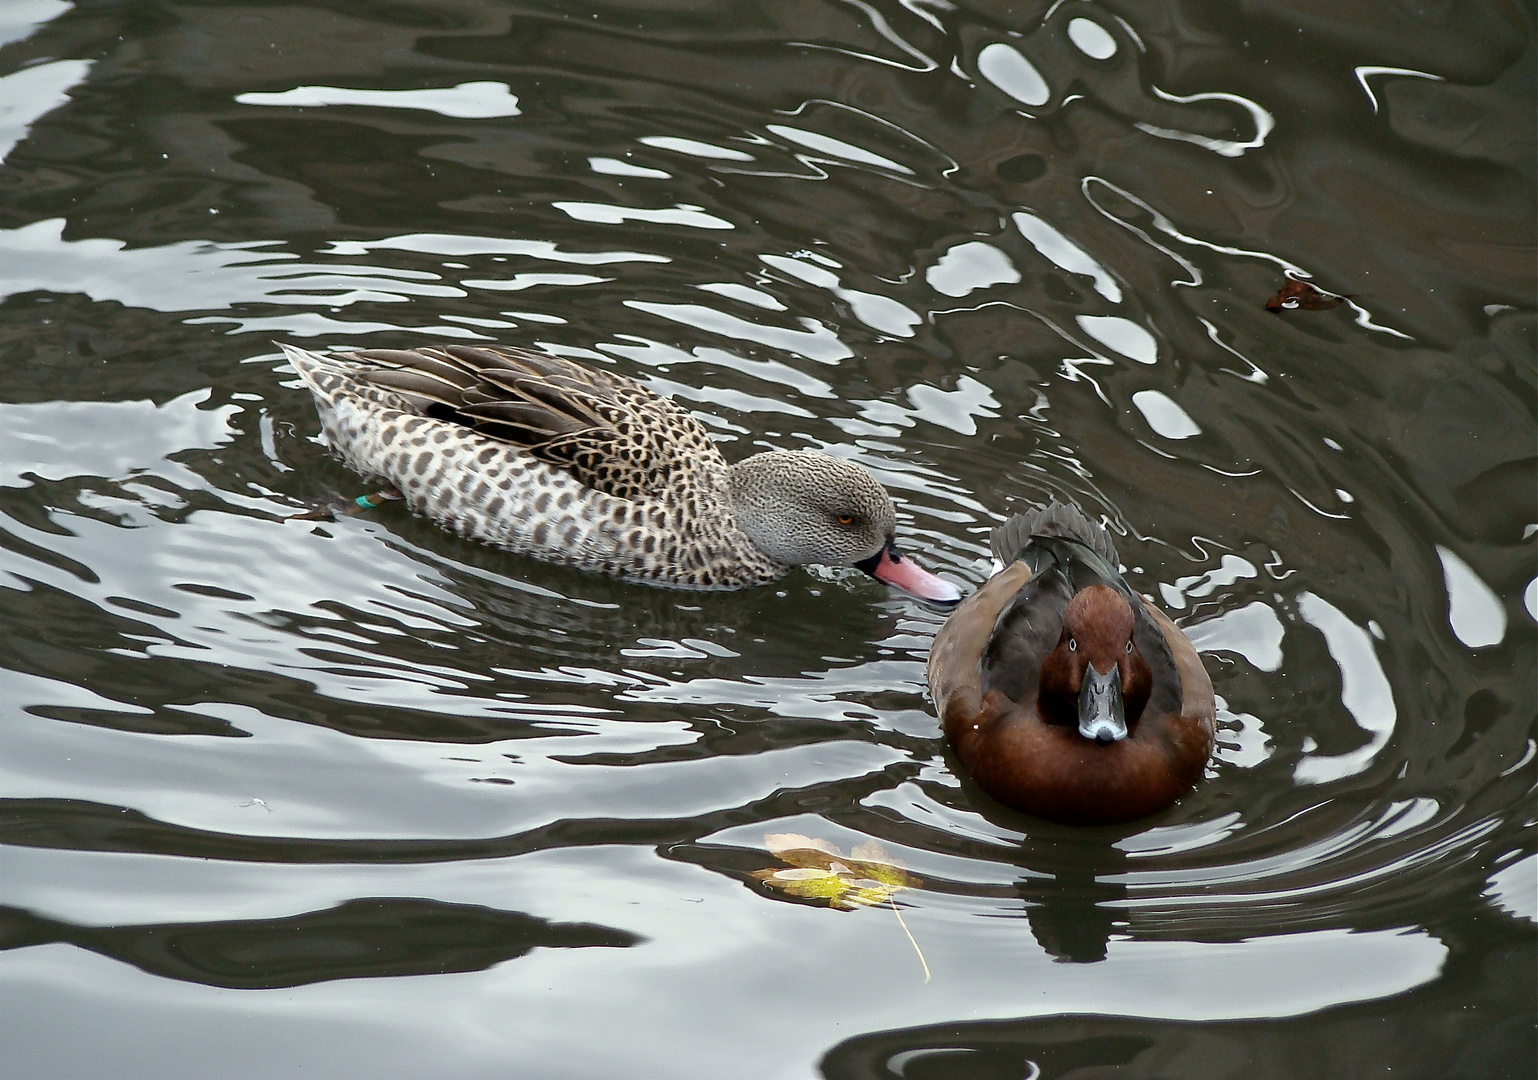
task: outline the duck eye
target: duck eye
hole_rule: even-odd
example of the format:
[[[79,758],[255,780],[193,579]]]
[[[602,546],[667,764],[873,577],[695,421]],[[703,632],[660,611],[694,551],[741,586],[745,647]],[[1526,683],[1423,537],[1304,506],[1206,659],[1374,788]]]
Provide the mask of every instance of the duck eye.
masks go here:
[[[1070,651],[1072,652],[1077,650],[1077,643],[1074,638],[1070,638],[1068,643]]]
[[[841,525],[850,525],[853,521],[853,516],[848,514],[838,514],[836,520]]]

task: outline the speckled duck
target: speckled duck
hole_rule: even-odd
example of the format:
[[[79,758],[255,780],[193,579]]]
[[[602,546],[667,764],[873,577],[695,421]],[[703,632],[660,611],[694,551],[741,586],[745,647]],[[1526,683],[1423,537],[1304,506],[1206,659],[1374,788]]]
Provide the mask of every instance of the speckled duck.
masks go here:
[[[947,604],[960,598],[955,586],[919,568],[894,546],[896,511],[883,486],[858,464],[813,451],[767,451],[730,465],[689,411],[618,374],[592,369],[555,355],[520,348],[447,345],[408,350],[372,350],[326,355],[284,344],[280,348],[313,393],[328,444],[351,468],[398,491],[412,510],[461,535],[517,553],[642,583],[693,590],[734,590],[773,582],[797,564],[852,566],[923,599]]]

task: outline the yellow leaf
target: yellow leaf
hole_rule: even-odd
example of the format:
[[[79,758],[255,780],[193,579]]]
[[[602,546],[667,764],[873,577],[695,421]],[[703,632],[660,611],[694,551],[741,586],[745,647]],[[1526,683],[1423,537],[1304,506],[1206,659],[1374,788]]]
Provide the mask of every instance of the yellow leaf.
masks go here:
[[[879,843],[868,841],[857,843],[848,859],[830,842],[797,834],[767,834],[764,839],[767,849],[788,867],[752,871],[751,876],[773,889],[798,898],[826,900],[831,907],[842,910],[889,904],[919,958],[926,983],[930,980],[930,971],[921,950],[902,917],[893,896],[902,889],[920,886],[922,882],[889,857]]]
[[[793,869],[754,871],[753,876],[767,885],[793,896],[828,900],[832,906],[843,910],[889,903],[896,892],[922,884],[888,856],[878,843],[867,841],[855,846],[853,858],[847,857],[831,842],[795,834],[770,834],[765,837],[766,848]]]

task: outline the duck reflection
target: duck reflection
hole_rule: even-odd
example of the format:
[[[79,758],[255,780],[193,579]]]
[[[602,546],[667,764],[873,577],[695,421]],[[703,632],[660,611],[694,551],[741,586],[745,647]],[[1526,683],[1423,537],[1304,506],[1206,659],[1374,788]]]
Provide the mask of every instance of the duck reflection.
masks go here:
[[[1094,963],[1107,959],[1109,940],[1133,934],[1125,907],[1128,896],[1128,855],[1115,844],[1147,826],[1136,824],[1094,827],[1057,825],[1016,812],[989,799],[970,777],[962,776],[962,787],[955,803],[981,815],[999,830],[1022,835],[1018,848],[994,856],[1012,862],[1019,874],[1012,891],[1024,903],[1026,920],[1038,945],[1058,963]]]
[[[517,912],[414,898],[360,898],[328,909],[285,918],[98,927],[80,926],[45,918],[17,908],[0,907],[0,951],[62,941],[132,965],[149,973],[186,982],[235,989],[287,988],[340,979],[393,977],[484,970],[537,948],[626,948],[643,940],[628,931],[587,923],[557,923]]]
[[[1027,905],[1026,917],[1038,945],[1058,962],[1093,963],[1107,959],[1108,943],[1118,926],[1127,926],[1122,906],[1129,892],[1121,877],[1126,861],[1125,854],[1107,845],[1085,844],[1079,838],[1072,853],[1052,851],[1044,861],[1052,867],[1050,878],[1034,876],[1022,879],[1015,888]]]

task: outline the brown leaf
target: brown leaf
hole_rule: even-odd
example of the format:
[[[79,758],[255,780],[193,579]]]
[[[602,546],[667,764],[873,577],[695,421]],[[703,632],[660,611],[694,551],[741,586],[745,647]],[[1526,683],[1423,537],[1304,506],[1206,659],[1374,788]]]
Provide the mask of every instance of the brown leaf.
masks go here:
[[[1265,309],[1275,314],[1293,310],[1328,310],[1339,306],[1350,294],[1331,294],[1323,292],[1311,284],[1296,280],[1288,280],[1276,294],[1265,302]]]

